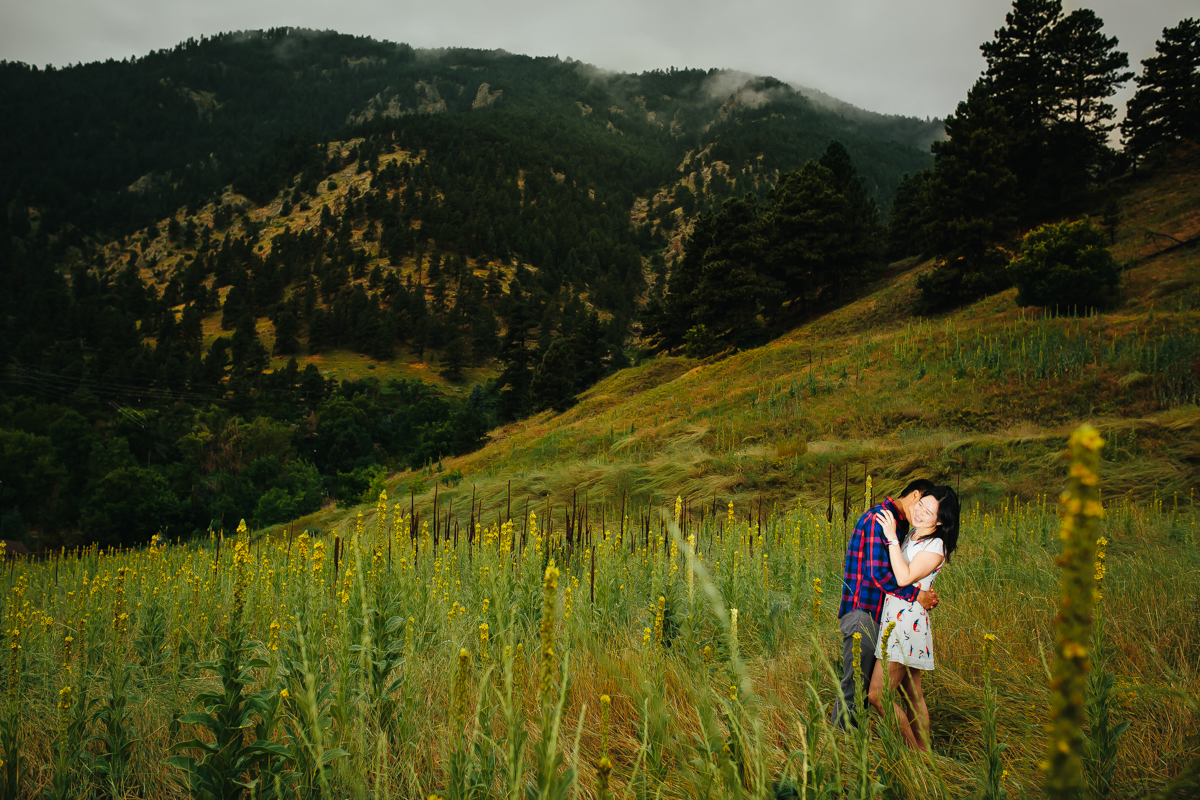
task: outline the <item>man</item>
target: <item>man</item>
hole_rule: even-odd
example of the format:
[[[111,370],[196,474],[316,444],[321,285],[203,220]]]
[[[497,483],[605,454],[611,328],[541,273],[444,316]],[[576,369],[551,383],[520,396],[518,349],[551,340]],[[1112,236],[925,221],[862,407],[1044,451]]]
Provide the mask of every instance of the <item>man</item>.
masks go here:
[[[877,517],[885,508],[897,518],[897,534],[902,538],[906,535],[912,513],[923,496],[936,487],[930,480],[916,479],[906,486],[897,501],[888,496],[883,502],[871,508],[859,518],[848,544],[842,598],[839,610],[839,627],[843,635],[843,677],[841,682],[843,702],[834,705],[835,723],[844,728],[847,716],[851,725],[856,724],[853,713],[845,714],[845,709],[854,709],[855,691],[853,652],[853,635],[861,632],[862,703],[866,705],[871,677],[875,664],[875,645],[879,632],[880,615],[885,594],[891,594],[910,602],[915,600],[928,611],[938,604],[937,593],[922,591],[915,585],[900,588],[891,569],[886,542]]]

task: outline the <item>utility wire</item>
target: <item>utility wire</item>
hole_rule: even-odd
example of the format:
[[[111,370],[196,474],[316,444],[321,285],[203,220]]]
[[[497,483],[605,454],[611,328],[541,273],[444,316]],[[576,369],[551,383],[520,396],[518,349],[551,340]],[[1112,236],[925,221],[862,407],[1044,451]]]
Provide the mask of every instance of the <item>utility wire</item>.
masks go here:
[[[160,400],[170,400],[208,402],[218,399],[214,395],[101,380],[87,375],[64,375],[27,367],[15,362],[9,366],[6,376],[8,382],[41,389],[49,393],[68,395],[81,387],[98,396]]]

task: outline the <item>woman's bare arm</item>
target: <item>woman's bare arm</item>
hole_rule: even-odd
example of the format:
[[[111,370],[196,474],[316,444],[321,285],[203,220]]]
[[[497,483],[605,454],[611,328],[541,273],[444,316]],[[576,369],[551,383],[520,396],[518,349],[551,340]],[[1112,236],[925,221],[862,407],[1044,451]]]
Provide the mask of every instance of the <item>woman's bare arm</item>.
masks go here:
[[[892,569],[898,585],[902,587],[912,585],[932,573],[945,560],[943,555],[926,551],[918,553],[910,563],[905,560],[896,535],[896,520],[889,510],[884,509],[878,516],[887,543]]]

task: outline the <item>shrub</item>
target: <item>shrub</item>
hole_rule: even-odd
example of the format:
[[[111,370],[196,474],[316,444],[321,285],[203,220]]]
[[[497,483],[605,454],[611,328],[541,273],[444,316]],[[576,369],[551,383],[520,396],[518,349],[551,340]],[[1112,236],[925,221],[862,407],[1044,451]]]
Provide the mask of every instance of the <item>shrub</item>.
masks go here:
[[[686,353],[690,358],[704,358],[716,353],[720,346],[716,338],[705,325],[701,324],[689,329],[685,335]]]
[[[1119,267],[1106,246],[1106,234],[1089,220],[1085,219],[1075,223],[1067,222],[1043,225],[1026,235],[1022,241],[1018,254],[1009,265],[1009,270],[1018,289],[1017,304],[1023,306],[1035,305],[1046,307],[1092,309],[1110,304],[1119,285]]]

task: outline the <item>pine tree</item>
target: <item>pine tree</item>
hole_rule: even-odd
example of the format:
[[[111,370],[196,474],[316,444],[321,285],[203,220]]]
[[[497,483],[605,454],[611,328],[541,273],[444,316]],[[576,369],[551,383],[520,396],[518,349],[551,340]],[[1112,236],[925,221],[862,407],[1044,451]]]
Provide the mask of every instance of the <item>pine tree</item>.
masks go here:
[[[184,309],[181,315],[178,330],[179,339],[185,353],[192,354],[198,353],[203,340],[203,328],[201,315],[194,304],[189,304]]]
[[[299,390],[302,397],[310,408],[314,408],[323,401],[325,393],[325,382],[315,364],[309,363],[305,368],[300,379]]]
[[[1016,220],[1017,178],[1007,166],[1009,151],[1015,140],[1003,110],[993,101],[988,79],[981,79],[945,123],[948,140],[934,143],[935,165],[929,180],[927,192],[930,220],[923,232],[931,252],[939,256],[939,267],[918,279],[924,304],[931,309],[947,308],[1003,288],[1008,284],[1004,268],[1007,260],[996,246],[1007,238]]]
[[[845,146],[839,140],[831,140],[818,163],[832,172],[831,184],[837,192],[845,196],[853,212],[856,223],[861,227],[860,236],[877,237],[879,232],[879,211],[877,205],[868,192],[864,181]]]
[[[572,356],[570,371],[577,390],[583,390],[600,380],[607,373],[610,354],[604,326],[595,310],[591,310],[574,330],[570,339],[570,349]]]
[[[1006,15],[1006,26],[994,32],[995,39],[980,46],[988,65],[985,74],[989,79],[990,95],[1004,111],[1012,128],[1022,136],[1032,135],[1048,126],[1058,103],[1058,80],[1051,53],[1051,34],[1062,17],[1061,0],[1014,0],[1012,11]]]
[[[569,343],[562,339],[555,339],[550,346],[532,377],[530,391],[533,406],[536,410],[553,409],[559,412],[565,411],[573,403],[575,383],[572,368],[574,360]]]
[[[299,345],[297,338],[299,327],[299,322],[295,314],[286,308],[278,313],[274,322],[275,334],[273,353],[277,355],[289,355],[295,353]]]
[[[691,235],[685,239],[682,257],[677,260],[668,278],[666,291],[661,300],[653,295],[643,312],[643,336],[653,351],[660,352],[682,346],[687,330],[695,324],[693,320],[697,297],[696,293],[701,283],[705,252],[715,243],[716,216],[703,212],[694,223]]]
[[[495,356],[499,345],[499,327],[494,313],[490,308],[480,307],[472,318],[471,329],[472,344],[471,349],[472,357],[478,365]]]
[[[461,335],[455,335],[447,344],[442,357],[442,369],[441,374],[449,380],[456,381],[461,379],[468,360],[468,353],[466,345]]]
[[[226,331],[234,329],[248,310],[248,306],[241,290],[236,286],[232,286],[226,296],[221,321],[221,328]]]
[[[309,354],[320,353],[328,342],[327,318],[329,314],[322,308],[316,307],[309,316],[307,341]]]
[[[394,334],[389,315],[380,311],[376,315],[377,322],[370,346],[370,354],[372,358],[381,361],[390,361],[394,355]]]
[[[494,266],[489,269],[488,275],[485,280],[485,298],[490,303],[498,302],[503,295],[503,286]]]
[[[498,412],[503,420],[516,419],[526,414],[530,406],[530,394],[531,364],[533,355],[529,349],[531,331],[535,325],[535,318],[530,307],[530,301],[523,290],[519,281],[511,283],[507,304],[506,324],[507,328],[501,344],[500,355],[504,368],[497,382],[498,399]]]
[[[928,222],[926,212],[928,201],[926,194],[929,180],[932,174],[932,170],[922,170],[914,174],[905,173],[899,184],[891,206],[886,235],[885,254],[888,259],[893,260],[922,254],[926,248],[923,227]]]
[[[373,354],[375,348],[381,344],[383,322],[382,317],[377,307],[372,303],[368,304],[364,303],[361,312],[356,315],[356,322],[353,339],[354,348],[357,352],[368,355]]]
[[[283,385],[289,395],[291,394],[297,385],[299,372],[298,363],[293,355],[288,361],[282,373]]]
[[[1031,213],[1046,209],[1085,190],[1097,168],[1112,157],[1105,144],[1116,113],[1108,101],[1119,85],[1129,79],[1127,54],[1116,50],[1117,38],[1103,35],[1103,22],[1092,10],[1080,9],[1064,17],[1060,0],[1015,0],[1004,27],[996,31],[994,39],[980,46],[987,62],[986,85],[993,101],[1004,111],[1012,136],[1007,165],[1017,178],[1018,188]]]
[[[160,348],[167,345],[173,344],[177,335],[177,321],[173,310],[168,307],[163,312],[162,319],[157,331],[157,337],[156,346]]]
[[[1161,39],[1156,42],[1156,55],[1143,61],[1143,74],[1134,79],[1139,89],[1127,104],[1127,116],[1121,127],[1127,151],[1136,158],[1143,157],[1157,147],[1182,140],[1200,141],[1200,18],[1187,18],[1172,28],[1165,28]]]
[[[1052,31],[1049,44],[1056,75],[1054,120],[1046,135],[1045,160],[1042,179],[1044,186],[1055,186],[1059,190],[1052,195],[1063,200],[1078,193],[1090,183],[1098,167],[1111,160],[1111,153],[1107,145],[1108,135],[1114,128],[1115,109],[1107,100],[1115,94],[1118,87],[1134,76],[1128,70],[1128,55],[1116,49],[1118,39],[1102,34],[1103,22],[1089,9],[1080,9],[1065,17]]]
[[[431,298],[430,311],[443,320],[448,309],[447,295],[448,289],[447,283],[444,275],[438,277],[431,290]]]
[[[730,201],[713,220],[712,245],[703,252],[700,279],[692,300],[691,324],[705,324],[722,340],[733,343],[743,338],[745,333],[756,327],[756,318],[763,307],[776,308],[782,299],[781,282],[770,277],[764,268],[765,244],[759,211],[753,200]]]
[[[1020,194],[1040,204],[1048,196],[1042,174],[1046,157],[1046,137],[1058,105],[1058,76],[1050,50],[1052,32],[1062,17],[1061,0],[1014,0],[1013,8],[1006,16],[1006,25],[995,32],[995,39],[980,45],[987,63],[985,82],[977,82],[974,92],[986,87],[996,105],[1004,112],[1011,134],[1011,146],[1007,149],[1006,166],[1015,174]]]
[[[769,242],[766,258],[771,276],[781,287],[782,297],[793,304],[792,313],[805,314],[823,287],[831,287],[839,297],[846,283],[864,276],[877,251],[875,231],[868,232],[867,211],[862,205],[856,208],[850,197],[838,190],[835,173],[818,163],[809,162],[797,172],[784,175],[771,193],[767,223]],[[854,191],[856,172],[849,176],[843,173],[843,182]],[[785,314],[785,308],[779,307],[772,312],[778,316]]]
[[[1114,128],[1115,107],[1106,101],[1115,94],[1119,86],[1135,76],[1129,69],[1128,54],[1116,49],[1118,42],[1117,37],[1107,37],[1102,33],[1103,21],[1090,9],[1080,9],[1071,13],[1056,26],[1051,35],[1051,48],[1055,58],[1057,92],[1054,100],[1058,103],[1053,113],[1057,121],[1085,128],[1100,144]]]
[[[203,363],[203,374],[206,385],[211,389],[215,389],[221,386],[225,378],[230,361],[229,354],[230,340],[225,337],[218,337],[211,345]]]
[[[231,339],[230,345],[232,377],[249,380],[256,379],[269,364],[269,357],[258,336],[255,318],[248,313],[243,315]]]

